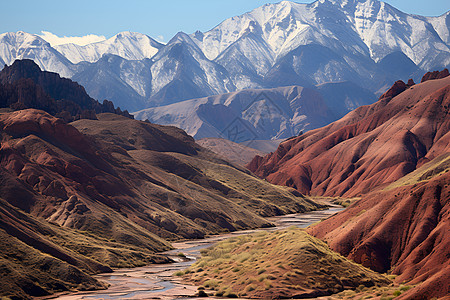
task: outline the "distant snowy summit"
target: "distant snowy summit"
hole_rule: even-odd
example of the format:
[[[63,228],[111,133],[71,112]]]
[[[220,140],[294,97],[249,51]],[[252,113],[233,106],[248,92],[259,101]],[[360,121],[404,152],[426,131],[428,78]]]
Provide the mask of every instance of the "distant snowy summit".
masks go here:
[[[406,14],[383,2],[375,0],[358,1],[354,0],[318,0],[308,5],[285,1],[275,4],[267,4],[242,15],[227,19],[207,32],[179,33],[166,44],[162,44],[142,33],[122,32],[106,40],[82,46],[71,44],[60,45],[53,47],[39,36],[22,32],[0,34],[0,63],[9,65],[16,59],[27,58],[32,59],[44,70],[57,72],[82,84],[91,96],[100,100],[107,98],[124,108],[134,111],[150,107],[163,106],[186,100],[233,92],[244,89],[267,89],[283,86],[298,86],[314,88],[318,85],[333,82],[352,82],[350,86],[368,89],[373,93],[380,93],[399,78],[406,80],[410,77],[416,78],[425,71],[442,69],[450,65],[450,12],[437,17],[428,17]]]
[[[15,33],[11,32],[0,34],[0,62],[2,66],[6,64],[10,65],[17,59],[32,59],[44,70],[54,71],[65,77],[72,77],[75,73],[69,60],[63,55],[55,49],[50,46],[50,44],[40,37],[36,35],[27,33],[22,31],[19,31]]]
[[[267,4],[243,15],[231,18],[226,20],[213,29],[203,34],[199,32],[190,35],[209,59],[215,59],[238,44],[244,44],[246,39],[250,38],[265,43],[266,47],[264,56],[269,60],[274,61],[284,56],[301,45],[316,44],[328,47],[337,52],[343,52],[371,57],[376,63],[392,52],[399,51],[405,53],[416,65],[425,66],[440,53],[445,53],[447,59],[444,63],[449,64],[450,43],[449,29],[449,12],[439,17],[425,17],[406,14],[384,2],[373,0],[360,1],[356,0],[319,0],[309,4],[300,4],[286,0],[276,4]],[[433,58],[427,57],[431,54]]]
[[[61,53],[73,63],[78,63],[83,61],[92,62],[96,62],[105,54],[113,54],[129,60],[140,60],[153,57],[163,45],[150,37],[144,34],[132,32],[122,32],[104,41],[94,43],[83,46],[81,46],[74,44],[66,44],[53,47]]]

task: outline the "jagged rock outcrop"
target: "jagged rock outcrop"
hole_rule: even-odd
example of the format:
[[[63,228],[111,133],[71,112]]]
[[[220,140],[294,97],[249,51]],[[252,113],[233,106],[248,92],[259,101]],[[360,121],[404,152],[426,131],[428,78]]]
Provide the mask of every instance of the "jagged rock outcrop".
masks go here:
[[[58,74],[49,72],[44,72],[31,60],[17,60],[10,66],[6,66],[0,73],[0,107],[8,107],[14,110],[30,108],[41,109],[51,114],[61,118],[68,122],[79,119],[95,119],[95,113],[109,112],[133,118],[128,112],[115,107],[111,101],[105,100],[101,103],[91,98],[86,92],[83,87],[69,79],[61,78]]]
[[[441,71],[435,71],[426,73],[422,78],[421,82],[424,82],[430,80],[441,79],[446,77],[450,75],[449,70],[447,69],[445,69]]]

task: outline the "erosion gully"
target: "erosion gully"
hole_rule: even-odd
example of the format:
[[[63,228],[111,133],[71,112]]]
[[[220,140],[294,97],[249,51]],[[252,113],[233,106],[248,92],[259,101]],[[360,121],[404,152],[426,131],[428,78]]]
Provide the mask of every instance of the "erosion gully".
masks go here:
[[[192,265],[201,255],[200,250],[211,246],[220,241],[231,237],[249,234],[261,231],[272,231],[294,226],[305,228],[312,224],[328,217],[344,209],[339,206],[332,206],[326,210],[280,216],[270,218],[268,219],[277,226],[269,228],[241,231],[218,235],[199,240],[192,240],[181,242],[173,243],[174,250],[163,253],[175,261],[174,263],[166,264],[156,264],[143,267],[124,269],[118,269],[111,273],[99,274],[94,277],[100,280],[109,283],[110,287],[106,290],[73,293],[55,297],[52,299],[64,300],[87,299],[87,300],[112,299],[160,299],[164,300],[173,299],[196,299],[195,295],[198,287],[184,283],[174,273],[185,269]],[[178,256],[179,252],[185,254],[188,260]]]

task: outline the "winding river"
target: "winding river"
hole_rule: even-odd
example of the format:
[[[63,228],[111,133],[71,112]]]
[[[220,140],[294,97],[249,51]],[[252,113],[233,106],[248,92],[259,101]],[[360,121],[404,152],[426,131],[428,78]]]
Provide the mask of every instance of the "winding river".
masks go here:
[[[342,210],[342,207],[332,207],[327,210],[281,216],[268,219],[277,225],[271,228],[241,231],[215,236],[200,240],[191,240],[177,243],[173,243],[174,250],[164,252],[176,262],[170,264],[152,265],[129,269],[119,269],[111,273],[100,274],[95,276],[95,278],[109,283],[110,287],[106,290],[73,293],[60,296],[52,299],[66,300],[85,299],[89,300],[110,299],[181,299],[185,298],[194,299],[193,295],[197,292],[197,287],[185,284],[177,277],[173,275],[176,272],[185,269],[194,263],[196,259],[200,257],[200,250],[211,246],[217,242],[233,236],[243,235],[265,230],[271,231],[286,228],[292,226],[303,228],[330,216]],[[177,254],[184,253],[189,260],[184,259]]]

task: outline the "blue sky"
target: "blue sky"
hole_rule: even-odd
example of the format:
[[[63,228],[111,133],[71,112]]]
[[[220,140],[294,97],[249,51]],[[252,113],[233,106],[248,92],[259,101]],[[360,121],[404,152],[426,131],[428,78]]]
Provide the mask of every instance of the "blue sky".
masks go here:
[[[267,0],[164,0],[160,1],[150,0],[128,0],[124,1],[112,0],[80,0],[76,1],[54,0],[8,0],[1,3],[2,13],[0,24],[0,33],[19,30],[39,34],[43,31],[48,31],[59,36],[84,36],[90,34],[100,35],[108,38],[121,31],[137,31],[166,42],[179,31],[191,33],[197,30],[206,31],[212,28],[227,18],[247,12],[266,3],[280,2]],[[386,2],[403,11],[409,13],[430,16],[440,15],[450,10],[450,0],[387,0]],[[301,3],[309,3],[314,1],[295,1]]]

